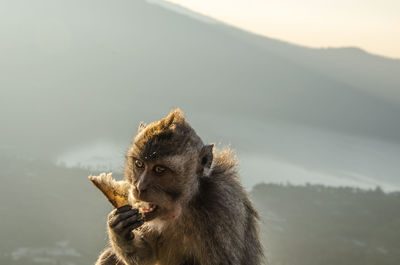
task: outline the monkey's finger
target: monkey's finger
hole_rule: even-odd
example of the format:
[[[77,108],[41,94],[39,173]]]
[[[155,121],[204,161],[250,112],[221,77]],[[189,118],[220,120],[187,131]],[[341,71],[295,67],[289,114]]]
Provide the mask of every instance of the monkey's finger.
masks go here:
[[[122,221],[128,218],[137,214],[138,214],[138,210],[134,209],[118,214],[116,214],[109,219],[109,223],[108,221],[110,227],[114,227]]]
[[[125,205],[116,209],[116,213],[120,213],[125,212],[131,209],[132,209],[131,205]]]
[[[128,231],[129,232],[128,235],[132,232],[131,231],[138,228],[142,225],[143,225],[144,221],[143,219],[141,220],[140,220],[136,222],[125,228],[127,232]]]
[[[135,215],[131,217],[129,222],[128,222],[125,220],[120,222],[112,228],[116,234],[123,235],[126,233],[126,229],[132,225],[133,224],[137,222],[140,217]]]
[[[138,212],[138,209],[128,209],[127,211],[125,207],[124,209],[119,212],[118,213],[118,209],[114,209],[108,216],[108,221],[112,221],[110,220],[114,218],[114,217],[119,215],[120,214],[130,211]]]
[[[136,222],[142,217],[141,214],[137,214],[137,215],[132,216],[122,221],[121,220],[121,224],[124,228],[129,226]]]
[[[113,210],[108,216],[108,221],[110,221],[113,217],[119,213],[125,212],[130,210],[131,208],[131,206],[129,205],[125,205],[123,206]]]
[[[110,227],[114,227],[115,226],[120,222],[125,219],[130,217],[138,213],[139,212],[135,209],[134,209],[121,213],[116,213],[109,218],[108,223]]]

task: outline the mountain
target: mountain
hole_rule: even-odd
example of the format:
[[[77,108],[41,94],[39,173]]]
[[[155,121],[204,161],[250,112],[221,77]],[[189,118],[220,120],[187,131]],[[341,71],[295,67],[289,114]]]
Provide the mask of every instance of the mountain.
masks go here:
[[[398,93],[400,62],[364,53],[354,49],[326,50],[314,50],[254,35],[218,22],[213,23],[142,0],[100,1],[36,1],[19,0],[0,3],[2,39],[0,43],[1,62],[0,95],[1,148],[19,149],[24,152],[54,154],[74,144],[84,143],[96,137],[126,141],[133,135],[137,122],[159,119],[161,113],[167,113],[171,107],[181,107],[189,117],[207,120],[199,130],[212,131],[217,126],[216,121],[232,121],[223,133],[227,139],[242,139],[241,128],[277,120],[349,134],[399,141],[400,125],[397,121],[400,107],[387,91]],[[247,143],[257,148],[254,138],[262,141],[263,131],[253,131],[252,140],[247,139]]]
[[[301,65],[340,81],[364,91],[398,104],[400,101],[400,92],[399,88],[400,78],[400,59],[396,59],[370,54],[356,47],[332,48],[320,48],[318,49],[305,47],[287,43],[253,34],[230,27],[224,27],[227,31],[243,40],[258,46]]]
[[[215,24],[220,27],[226,32],[242,40],[283,57],[303,66],[311,68],[314,71],[319,72],[358,88],[396,103],[400,103],[400,92],[399,88],[400,80],[400,59],[391,58],[370,54],[359,48],[355,47],[331,48],[310,48],[303,46],[293,44],[259,35],[227,25],[209,17],[197,13],[175,4],[162,0],[148,0],[149,3],[154,3],[166,8],[199,20],[205,22]]]

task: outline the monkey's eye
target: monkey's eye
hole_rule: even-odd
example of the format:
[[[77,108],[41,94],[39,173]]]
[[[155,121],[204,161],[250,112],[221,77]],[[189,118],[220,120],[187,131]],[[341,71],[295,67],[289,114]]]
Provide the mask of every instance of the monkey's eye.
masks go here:
[[[143,162],[139,160],[135,160],[135,162],[134,162],[136,167],[139,168],[143,168],[144,167],[144,163]]]
[[[166,168],[162,166],[155,166],[153,169],[156,174],[161,174],[165,172]]]

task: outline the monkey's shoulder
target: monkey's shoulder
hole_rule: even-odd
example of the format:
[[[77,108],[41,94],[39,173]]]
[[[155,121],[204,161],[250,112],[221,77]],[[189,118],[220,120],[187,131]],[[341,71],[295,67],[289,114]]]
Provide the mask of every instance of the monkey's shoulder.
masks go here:
[[[192,202],[191,209],[198,222],[204,223],[209,226],[211,230],[216,229],[220,226],[238,224],[244,224],[249,214],[257,218],[257,214],[254,210],[246,192],[238,180],[237,176],[211,176],[206,178],[201,178],[199,186],[199,192]]]

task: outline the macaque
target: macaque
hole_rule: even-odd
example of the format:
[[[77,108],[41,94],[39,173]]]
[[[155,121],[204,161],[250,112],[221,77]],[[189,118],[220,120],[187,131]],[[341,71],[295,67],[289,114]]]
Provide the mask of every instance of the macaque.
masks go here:
[[[218,152],[214,150],[213,145],[205,145],[185,119],[181,110],[177,109],[171,111],[167,117],[147,125],[141,124],[126,155],[125,182],[130,184],[127,193],[127,204],[114,209],[108,216],[107,226],[110,244],[98,258],[96,265],[214,265],[260,265],[263,257],[258,230],[258,215],[240,182],[237,167],[237,161],[231,150],[227,149]]]

